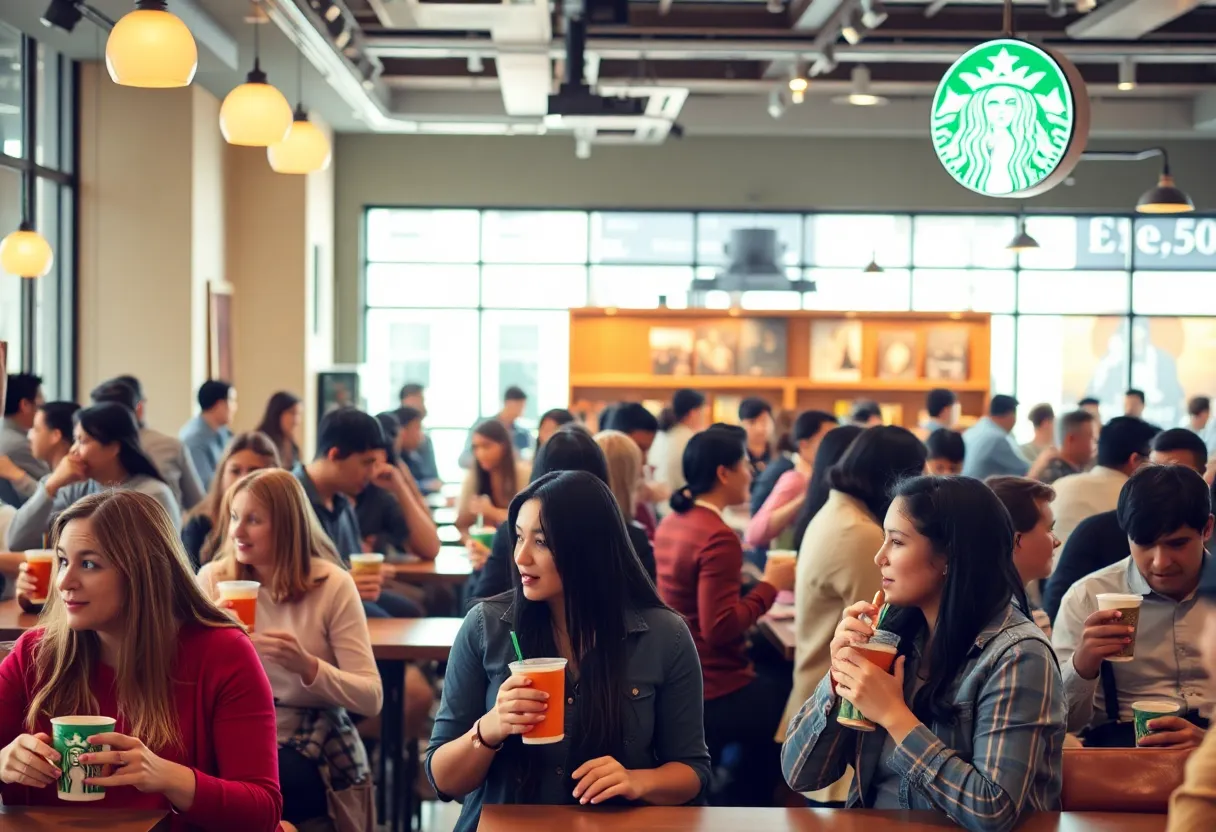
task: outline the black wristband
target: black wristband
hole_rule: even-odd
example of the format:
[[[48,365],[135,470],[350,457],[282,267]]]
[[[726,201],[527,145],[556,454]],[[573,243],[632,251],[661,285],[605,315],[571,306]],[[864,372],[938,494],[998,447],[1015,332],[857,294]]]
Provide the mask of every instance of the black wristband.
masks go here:
[[[489,744],[484,738],[480,730],[480,720],[479,718],[475,724],[475,730],[477,738],[480,744],[491,751],[499,751],[505,743],[505,740],[497,745],[497,746]]]

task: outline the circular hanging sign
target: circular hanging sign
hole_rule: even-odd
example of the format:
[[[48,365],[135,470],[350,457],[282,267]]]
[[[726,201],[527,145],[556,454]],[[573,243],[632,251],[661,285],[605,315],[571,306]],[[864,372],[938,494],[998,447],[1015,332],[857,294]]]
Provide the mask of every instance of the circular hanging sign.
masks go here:
[[[932,141],[938,160],[959,184],[977,193],[992,197],[1021,198],[1043,193],[1059,184],[1069,175],[1086,147],[1089,129],[1089,99],[1084,81],[1074,65],[1060,54],[1021,40],[1007,38],[986,42],[969,50],[952,65],[939,84],[933,101]]]

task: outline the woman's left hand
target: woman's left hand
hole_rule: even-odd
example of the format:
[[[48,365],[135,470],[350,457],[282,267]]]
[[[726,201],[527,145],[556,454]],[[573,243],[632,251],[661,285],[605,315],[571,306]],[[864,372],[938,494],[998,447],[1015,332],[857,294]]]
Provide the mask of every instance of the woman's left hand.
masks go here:
[[[307,685],[315,680],[318,664],[317,658],[304,649],[295,635],[284,631],[256,631],[251,637],[257,651],[262,658],[280,665],[287,670],[300,676]]]
[[[137,738],[113,732],[91,736],[87,740],[93,745],[109,745],[112,750],[81,755],[80,762],[84,764],[104,766],[103,772],[109,772],[105,776],[86,778],[83,783],[107,788],[131,786],[144,793],[164,793],[174,785],[174,777],[183,766],[162,759],[150,750]]]
[[[867,719],[887,729],[898,719],[908,715],[910,711],[903,698],[905,657],[901,656],[897,658],[892,674],[888,674],[869,661],[855,648],[846,646],[838,650],[832,662],[832,677],[836,684],[836,690],[839,695],[857,707]]]
[[[636,772],[625,769],[614,757],[606,756],[587,761],[572,773],[572,778],[578,782],[572,795],[583,804],[598,804],[615,797],[623,797],[629,800],[640,800],[642,795],[636,777]]]

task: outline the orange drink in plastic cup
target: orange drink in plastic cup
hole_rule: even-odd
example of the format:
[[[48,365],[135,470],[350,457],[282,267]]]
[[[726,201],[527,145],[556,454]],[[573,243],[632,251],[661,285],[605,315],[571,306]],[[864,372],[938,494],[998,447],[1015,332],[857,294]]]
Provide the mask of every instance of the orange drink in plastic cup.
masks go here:
[[[865,643],[852,645],[853,649],[858,651],[870,662],[886,673],[891,673],[897,656],[899,640],[899,635],[885,631],[879,630],[874,632],[869,641]],[[865,717],[856,706],[846,700],[842,700],[837,720],[839,724],[859,731],[872,732],[877,726]]]
[[[567,660],[563,658],[538,658],[512,662],[509,666],[512,675],[523,676],[532,679],[532,689],[549,693],[549,709],[545,713],[545,720],[539,723],[529,732],[522,735],[522,743],[532,745],[553,744],[564,740],[565,688],[565,672]]]
[[[232,611],[241,622],[247,627],[250,632],[254,631],[258,593],[260,588],[260,583],[253,581],[223,581],[216,584],[220,595],[219,607]]]
[[[28,599],[31,603],[44,604],[48,599],[51,583],[55,553],[51,550],[28,550],[24,553],[27,566],[27,573],[36,585],[35,591]]]
[[[350,569],[352,576],[369,575],[379,576],[386,556],[381,553],[350,554]]]

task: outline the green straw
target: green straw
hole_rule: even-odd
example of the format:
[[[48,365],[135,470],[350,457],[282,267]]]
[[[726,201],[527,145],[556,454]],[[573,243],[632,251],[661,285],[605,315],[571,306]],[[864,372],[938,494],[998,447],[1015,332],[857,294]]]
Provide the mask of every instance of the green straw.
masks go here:
[[[518,661],[524,661],[521,648],[515,631],[510,631],[510,636]]]
[[[885,603],[879,612],[877,624],[875,625],[874,629],[880,628],[889,609],[890,605]]]

